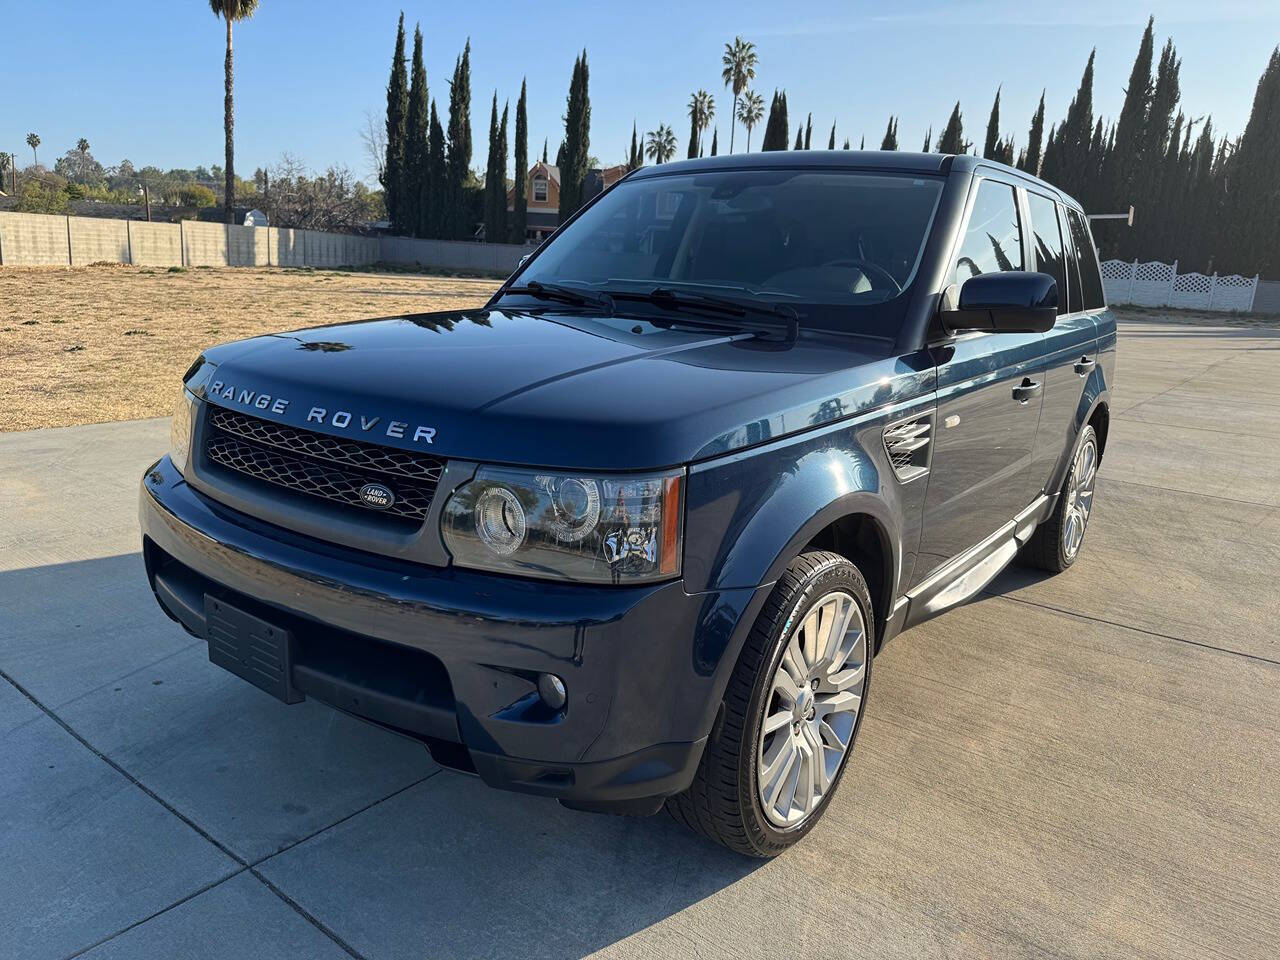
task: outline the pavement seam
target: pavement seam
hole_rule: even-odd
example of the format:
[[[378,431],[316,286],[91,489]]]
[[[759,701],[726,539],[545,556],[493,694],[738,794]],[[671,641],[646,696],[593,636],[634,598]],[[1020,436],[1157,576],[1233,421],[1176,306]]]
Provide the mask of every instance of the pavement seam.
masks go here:
[[[1169,427],[1180,430],[1193,430],[1222,436],[1255,438],[1277,442],[1278,438],[1273,435],[1268,435],[1244,432],[1232,431],[1219,428],[1200,427],[1186,424],[1178,424],[1149,420],[1127,416],[1129,408],[1124,411],[1116,414],[1114,419],[1131,423]]]
[[[249,867],[247,871],[303,919],[314,927],[355,960],[367,960],[367,958],[287,894],[268,879],[254,867]]]
[[[1196,491],[1185,490],[1113,477],[1098,475],[1099,482],[1139,486],[1187,496],[1204,498],[1227,502],[1261,507],[1267,510],[1275,510],[1277,505],[1263,502],[1244,499],[1232,498]]]
[[[1090,615],[1047,604],[1005,594],[982,590],[981,595],[991,598],[1030,606],[1059,613],[1092,622],[1113,626],[1156,638],[1160,638],[1279,667],[1280,661],[1259,655],[1231,649],[1181,637],[1165,634],[1124,623]]]
[[[4,670],[0,668],[0,677],[12,686],[85,748],[170,813],[242,868],[248,868],[248,862],[219,841],[189,817],[180,811],[119,764],[94,746],[59,716],[31,693]]]
[[[248,866],[242,866],[225,876],[206,884],[147,916],[139,919],[91,944],[85,946],[66,956],[65,960],[72,960],[170,911],[238,876],[249,870]]]

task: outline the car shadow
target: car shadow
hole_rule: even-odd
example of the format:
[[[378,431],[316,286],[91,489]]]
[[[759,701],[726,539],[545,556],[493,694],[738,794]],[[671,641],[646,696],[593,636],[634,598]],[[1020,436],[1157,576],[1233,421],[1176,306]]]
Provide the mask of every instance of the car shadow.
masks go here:
[[[369,956],[401,955],[414,943],[424,956],[580,956],[608,947],[744,879],[763,865],[692,835],[665,815],[642,819],[576,813],[544,799],[492,790],[475,778],[438,769],[421,746],[311,701],[288,707],[209,663],[204,648],[161,614],[147,586],[139,553],[0,572],[0,669],[113,764],[312,915],[319,923]],[[47,811],[28,811],[33,817],[87,816],[122,784],[104,766],[103,797],[79,796]],[[30,784],[48,772],[42,756],[7,757],[0,738],[0,762],[13,763],[5,775]],[[66,865],[35,862],[12,865],[26,875],[65,872]],[[119,884],[146,883],[125,863],[112,866]],[[57,926],[65,921],[53,902],[45,916],[32,916],[32,924]]]

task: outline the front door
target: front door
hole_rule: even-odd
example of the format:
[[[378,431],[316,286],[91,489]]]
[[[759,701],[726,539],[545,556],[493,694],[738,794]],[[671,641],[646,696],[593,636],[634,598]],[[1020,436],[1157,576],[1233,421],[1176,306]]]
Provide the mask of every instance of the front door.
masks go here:
[[[994,533],[1034,499],[1039,489],[1030,467],[1043,396],[1044,334],[967,334],[933,346],[938,378],[935,441],[925,501],[921,539],[914,580],[918,583],[936,567]],[[956,256],[955,284],[982,273],[1025,269],[1022,219],[1013,186],[995,179],[979,179],[971,196],[967,224]]]

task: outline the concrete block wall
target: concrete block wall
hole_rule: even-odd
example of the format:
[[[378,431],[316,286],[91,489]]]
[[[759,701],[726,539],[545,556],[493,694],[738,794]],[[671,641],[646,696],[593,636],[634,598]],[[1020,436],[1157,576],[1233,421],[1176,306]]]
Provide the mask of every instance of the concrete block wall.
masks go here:
[[[267,266],[271,264],[269,246],[269,236],[268,229],[242,225],[223,225],[219,227],[225,232],[226,256],[225,266]]]
[[[126,261],[138,266],[161,267],[181,266],[183,262],[182,239],[182,229],[179,224],[138,221],[127,221],[131,261]]]
[[[495,244],[460,241],[446,241],[385,236],[380,238],[380,261],[388,263],[409,264],[450,269],[505,273],[513,272],[520,259],[535,248],[523,245]]]
[[[0,215],[0,264],[37,266],[44,265],[70,265],[70,254],[67,217],[7,212]]]
[[[204,266],[225,266],[229,265],[228,254],[228,242],[226,225],[183,220],[180,225],[182,229],[184,265],[191,267]]]
[[[74,266],[81,266],[100,262],[131,263],[129,230],[127,221],[122,220],[79,217],[67,217],[67,225],[70,247],[70,263]]]

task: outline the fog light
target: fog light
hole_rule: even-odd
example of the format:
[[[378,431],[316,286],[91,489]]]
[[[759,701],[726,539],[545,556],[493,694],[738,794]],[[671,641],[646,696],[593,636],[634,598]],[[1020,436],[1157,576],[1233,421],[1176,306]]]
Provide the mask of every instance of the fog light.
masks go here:
[[[563,708],[567,700],[566,689],[564,683],[558,676],[548,673],[543,673],[538,676],[537,687],[540,698],[550,709],[557,710]]]

